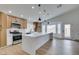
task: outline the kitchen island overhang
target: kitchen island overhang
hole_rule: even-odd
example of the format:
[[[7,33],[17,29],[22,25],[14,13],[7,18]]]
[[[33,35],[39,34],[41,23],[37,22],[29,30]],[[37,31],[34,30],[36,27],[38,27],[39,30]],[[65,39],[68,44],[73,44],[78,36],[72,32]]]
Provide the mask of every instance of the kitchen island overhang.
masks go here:
[[[42,46],[48,41],[51,39],[53,39],[53,33],[49,33],[45,32],[47,33],[44,33],[40,32],[42,33],[35,32],[34,33],[28,34],[23,34],[22,37],[23,35],[22,42],[22,49],[26,52],[30,54],[34,54],[32,55],[36,54],[36,50],[40,48]]]

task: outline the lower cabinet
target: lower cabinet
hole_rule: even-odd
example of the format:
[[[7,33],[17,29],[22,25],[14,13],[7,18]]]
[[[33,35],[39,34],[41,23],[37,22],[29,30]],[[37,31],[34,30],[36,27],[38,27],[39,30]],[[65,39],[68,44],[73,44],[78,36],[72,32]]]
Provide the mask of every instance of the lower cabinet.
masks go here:
[[[6,29],[1,29],[0,34],[0,47],[2,47],[6,46]]]

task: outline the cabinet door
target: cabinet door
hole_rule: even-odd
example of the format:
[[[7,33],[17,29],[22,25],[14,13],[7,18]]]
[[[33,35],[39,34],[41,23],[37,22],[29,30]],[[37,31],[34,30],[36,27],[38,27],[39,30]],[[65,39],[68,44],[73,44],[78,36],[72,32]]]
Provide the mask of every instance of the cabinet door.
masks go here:
[[[17,22],[16,18],[15,17],[11,17],[11,19],[13,23]]]
[[[26,28],[27,27],[27,23],[26,20],[20,20],[21,26],[21,28]]]
[[[27,21],[25,20],[23,20],[23,28],[27,28]]]
[[[6,29],[3,28],[1,31],[1,36],[0,39],[1,37],[0,43],[1,48],[2,47],[6,45],[6,37],[7,39],[6,34]]]
[[[41,32],[41,23],[37,22],[34,22],[33,24],[35,28],[34,30],[37,32]]]
[[[11,26],[12,21],[12,17],[8,16],[7,17],[7,28],[10,28]]]
[[[0,48],[1,46],[1,29],[0,31]]]

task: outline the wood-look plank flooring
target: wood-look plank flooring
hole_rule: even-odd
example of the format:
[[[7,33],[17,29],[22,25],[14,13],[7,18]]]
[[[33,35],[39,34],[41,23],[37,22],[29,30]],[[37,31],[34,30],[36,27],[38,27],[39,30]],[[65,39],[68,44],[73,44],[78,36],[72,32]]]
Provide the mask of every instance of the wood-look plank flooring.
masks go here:
[[[6,47],[0,48],[0,55],[26,55],[27,54],[28,56],[28,53],[24,52],[21,48],[21,44],[16,44],[18,45],[14,45]]]
[[[35,55],[79,55],[79,42],[68,40],[66,40],[62,39],[64,40],[59,39],[55,39],[55,37],[51,42],[51,40],[47,42],[47,43],[37,50],[37,54]],[[29,54],[23,51],[21,47],[21,44],[17,44],[17,45],[10,46],[8,47],[0,48],[0,55],[29,55]]]

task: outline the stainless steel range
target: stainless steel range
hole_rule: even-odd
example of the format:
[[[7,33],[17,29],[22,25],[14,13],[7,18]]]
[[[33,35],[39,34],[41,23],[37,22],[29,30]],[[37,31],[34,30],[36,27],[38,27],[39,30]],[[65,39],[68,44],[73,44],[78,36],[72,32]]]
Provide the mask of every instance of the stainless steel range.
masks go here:
[[[13,43],[11,44],[15,44],[23,42],[22,41],[22,33],[16,30],[12,32],[10,32],[12,35]]]

